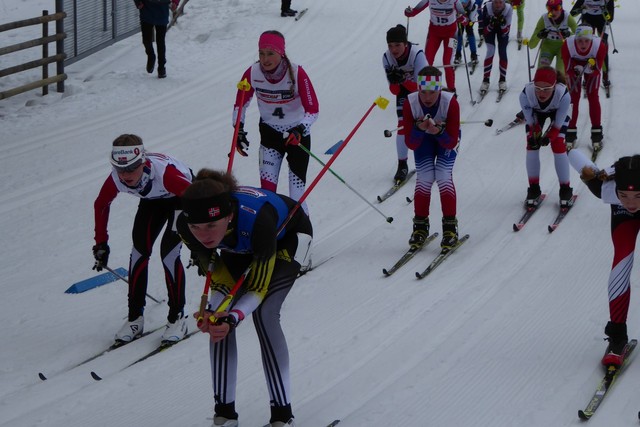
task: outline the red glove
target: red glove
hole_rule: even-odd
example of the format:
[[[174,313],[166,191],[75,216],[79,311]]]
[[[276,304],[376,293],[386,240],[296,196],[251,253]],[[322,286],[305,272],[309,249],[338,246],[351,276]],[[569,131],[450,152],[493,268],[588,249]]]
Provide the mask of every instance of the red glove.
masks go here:
[[[413,9],[411,7],[407,7],[404,12],[404,15],[407,17],[412,17],[416,16],[418,12],[417,12]]]
[[[467,26],[469,24],[469,20],[467,16],[465,15],[459,15],[457,19],[458,23],[463,27]]]
[[[170,7],[171,11],[175,12],[175,11],[178,7],[179,3],[180,2],[176,0],[172,0]]]

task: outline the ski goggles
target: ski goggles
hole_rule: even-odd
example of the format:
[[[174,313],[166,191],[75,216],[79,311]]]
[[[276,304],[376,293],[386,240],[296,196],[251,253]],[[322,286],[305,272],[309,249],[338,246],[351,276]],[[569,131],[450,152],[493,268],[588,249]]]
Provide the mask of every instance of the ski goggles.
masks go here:
[[[534,87],[536,92],[550,92],[554,90],[555,90],[555,83],[554,85],[546,87],[543,87],[535,85]]]
[[[145,158],[144,153],[144,148],[142,144],[138,145],[132,146],[114,146],[111,153],[110,161],[115,170],[119,172],[133,172],[143,163]]]

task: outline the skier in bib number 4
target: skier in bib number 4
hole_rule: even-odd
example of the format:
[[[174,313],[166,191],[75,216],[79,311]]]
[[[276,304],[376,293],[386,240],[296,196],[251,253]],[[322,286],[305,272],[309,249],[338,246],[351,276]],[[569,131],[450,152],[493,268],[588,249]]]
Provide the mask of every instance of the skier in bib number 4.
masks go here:
[[[289,165],[289,196],[295,200],[299,200],[305,190],[309,155],[296,145],[300,144],[310,150],[311,141],[310,128],[319,116],[319,104],[311,80],[302,67],[291,62],[285,52],[285,40],[283,35],[277,31],[266,31],[259,37],[259,60],[246,70],[241,80],[245,79],[252,85],[241,106],[242,90],[238,91],[233,113],[233,124],[235,124],[237,115],[241,113],[241,124],[237,140],[237,152],[246,157],[249,144],[244,127],[246,109],[255,93],[260,115],[259,127],[260,137],[259,166],[261,188],[275,192],[277,188],[279,173],[285,154]],[[301,207],[308,213],[306,202]]]

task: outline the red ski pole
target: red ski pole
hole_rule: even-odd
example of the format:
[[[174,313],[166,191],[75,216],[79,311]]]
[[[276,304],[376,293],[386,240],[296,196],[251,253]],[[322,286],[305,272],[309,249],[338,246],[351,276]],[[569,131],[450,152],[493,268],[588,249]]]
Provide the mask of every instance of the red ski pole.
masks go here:
[[[338,148],[336,152],[331,157],[318,174],[314,180],[307,188],[295,205],[290,211],[287,217],[278,230],[277,235],[283,230],[303,203],[322,177],[327,171],[345,147],[375,106],[377,106],[384,110],[389,105],[389,100],[379,96],[368,109],[364,115]]]
[[[218,306],[214,312],[217,313],[224,311],[228,308],[237,293],[244,282],[251,269],[251,264],[242,274],[233,287]],[[209,272],[208,270],[204,289],[201,298],[199,313],[197,321],[197,324],[200,325],[204,319],[204,315],[206,308],[211,281],[212,269],[210,264]],[[208,320],[212,323],[217,323],[217,318],[212,315]]]
[[[250,84],[245,78],[237,84],[237,88],[241,91],[240,101],[239,103],[237,116],[234,131],[231,148],[229,155],[229,160],[227,169],[227,173],[230,174],[232,170],[235,153],[236,152],[237,138],[239,131],[242,115],[242,110],[244,103],[245,95],[251,88]]]

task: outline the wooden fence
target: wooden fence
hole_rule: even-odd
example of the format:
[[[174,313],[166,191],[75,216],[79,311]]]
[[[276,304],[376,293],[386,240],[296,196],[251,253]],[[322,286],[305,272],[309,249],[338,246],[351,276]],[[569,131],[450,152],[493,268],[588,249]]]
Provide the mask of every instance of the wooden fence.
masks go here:
[[[31,90],[42,87],[42,95],[48,95],[48,85],[57,83],[57,92],[64,93],[64,81],[68,77],[64,72],[64,61],[65,57],[63,41],[66,37],[62,21],[66,16],[65,12],[49,15],[48,11],[44,10],[41,17],[12,22],[0,25],[0,33],[7,31],[34,25],[42,25],[42,37],[24,42],[0,48],[0,56],[7,55],[11,53],[38,46],[42,46],[42,58],[0,70],[0,78],[13,74],[42,66],[42,79],[14,88],[0,92],[0,100]],[[56,75],[49,78],[48,64],[56,62]],[[56,34],[49,36],[48,29],[50,21],[56,21]],[[49,56],[49,45],[52,41],[56,43],[56,52],[55,56]]]

